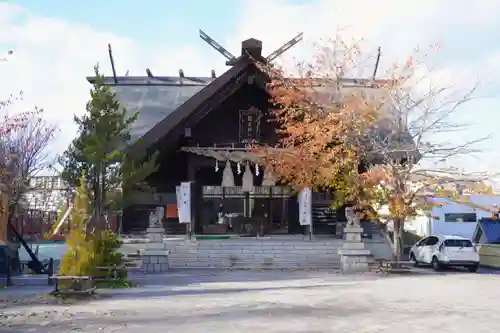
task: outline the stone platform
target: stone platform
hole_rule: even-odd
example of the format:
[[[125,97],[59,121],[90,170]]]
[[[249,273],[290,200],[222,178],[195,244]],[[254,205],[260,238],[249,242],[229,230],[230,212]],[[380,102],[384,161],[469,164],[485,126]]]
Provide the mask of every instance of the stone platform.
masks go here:
[[[168,259],[168,254],[155,255],[147,253],[141,256],[141,271],[148,273],[160,273],[168,271],[170,267]]]
[[[345,273],[356,273],[369,271],[369,264],[371,255],[371,251],[365,248],[365,245],[361,237],[363,231],[363,227],[351,226],[344,229],[345,240],[343,242],[341,247],[338,252],[340,255],[341,267],[341,271]]]
[[[145,250],[141,252],[141,271],[148,273],[162,273],[168,271],[170,267],[169,262],[169,257],[170,251],[167,247],[167,244],[163,242],[163,238],[164,228],[160,227],[151,227],[147,229],[149,241],[147,245]]]

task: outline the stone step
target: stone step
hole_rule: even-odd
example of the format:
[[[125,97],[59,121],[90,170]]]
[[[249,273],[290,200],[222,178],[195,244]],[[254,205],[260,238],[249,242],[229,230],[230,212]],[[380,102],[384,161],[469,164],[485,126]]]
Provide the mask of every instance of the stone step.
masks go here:
[[[209,248],[179,249],[174,249],[170,252],[180,252],[180,251],[205,253],[212,252],[222,252],[245,253],[269,253],[273,252],[292,253],[305,253],[310,252],[314,253],[335,252],[339,250],[339,248],[333,248],[322,248],[306,249],[268,248]]]
[[[194,259],[213,260],[217,260],[235,258],[232,260],[242,260],[246,259],[251,260],[257,260],[263,258],[271,258],[275,260],[293,260],[297,261],[306,260],[320,260],[318,261],[327,260],[340,260],[340,255],[324,256],[308,256],[310,257],[302,256],[294,256],[290,255],[284,256],[275,255],[259,256],[246,256],[224,255],[214,256],[194,255],[188,256],[179,254],[169,256],[170,260],[188,260]]]
[[[314,258],[324,259],[335,258],[340,258],[340,254],[336,253],[323,254],[323,253],[318,254],[318,253],[301,254],[289,253],[209,253],[174,253],[168,256],[171,258],[176,258],[181,257],[194,258],[198,257],[205,258],[222,258],[226,257],[243,258],[260,258],[264,257],[285,258],[294,258],[297,260],[301,259]]]
[[[205,255],[209,256],[228,255],[282,255],[305,256],[322,256],[337,255],[339,250],[317,251],[285,251],[277,250],[263,251],[259,250],[251,251],[253,250],[231,251],[198,251],[194,250],[180,251],[176,250],[171,252],[171,255],[181,254],[192,255]]]
[[[271,236],[255,237],[235,237],[227,239],[200,239],[195,241],[201,243],[203,242],[208,243],[213,242],[213,243],[236,242],[266,242],[281,243],[302,242],[306,242],[325,243],[338,241],[339,239],[329,235],[314,236],[312,240],[309,240],[308,236],[303,234],[299,234],[295,235],[283,236],[275,237]]]
[[[264,243],[258,244],[248,243],[250,244],[201,244],[179,245],[175,247],[185,247],[208,248],[288,248],[292,249],[297,248],[325,248],[340,247],[342,244],[338,243],[320,244],[310,243],[284,244],[268,244]]]
[[[307,255],[296,255],[288,253],[286,254],[276,254],[272,253],[260,254],[259,253],[253,254],[249,254],[245,255],[232,253],[218,254],[207,255],[206,253],[194,254],[176,253],[169,256],[170,259],[181,258],[203,258],[215,260],[226,258],[265,258],[288,259],[302,260],[311,259],[318,259],[322,260],[335,259],[340,259],[340,255],[336,253],[334,254],[319,255],[315,254]]]
[[[173,263],[170,267],[179,269],[180,268],[204,268],[211,269],[209,268],[236,269],[295,269],[299,268],[306,269],[325,269],[340,270],[340,263],[324,264],[308,264],[286,263],[278,263],[267,265],[261,265],[242,263],[232,264],[234,265],[221,263],[217,264],[195,263],[187,263],[184,265],[180,264],[174,265]]]
[[[203,253],[218,252],[222,253],[223,252],[230,253],[228,252],[237,253],[271,253],[275,252],[288,253],[322,253],[337,252],[340,248],[334,248],[330,247],[328,248],[314,248],[304,249],[282,248],[204,248],[182,249],[174,249],[170,252],[198,252]]]
[[[204,254],[202,253],[209,254],[227,253],[230,254],[263,254],[278,253],[300,255],[306,255],[313,254],[317,255],[326,254],[334,254],[338,253],[339,249],[319,250],[296,250],[292,251],[272,249],[265,250],[259,249],[250,250],[252,249],[246,249],[216,250],[212,249],[207,251],[201,250],[193,250],[195,249],[187,250],[179,250],[177,249],[170,252],[171,254],[180,253],[198,254],[197,253]]]
[[[183,244],[177,244],[177,246],[185,246],[208,247],[280,247],[295,248],[326,247],[336,247],[341,246],[341,242],[322,243],[310,242],[302,242],[280,243],[276,243],[258,242],[256,243],[227,243],[229,244],[221,243],[211,243],[203,244],[205,243]]]
[[[229,259],[211,260],[198,258],[194,259],[173,259],[168,262],[172,265],[176,263],[197,263],[195,262],[204,263],[209,263],[213,264],[220,263],[246,263],[251,264],[274,263],[281,263],[286,264],[291,263],[291,264],[295,263],[300,264],[321,264],[340,263],[340,260],[278,260],[271,258],[247,259],[233,260]]]
[[[339,253],[339,250],[319,251],[283,251],[279,250],[271,251],[252,251],[250,250],[236,251],[180,251],[176,250],[169,253],[172,255],[178,254],[197,255],[276,255],[283,255],[306,256],[310,256],[335,255]]]
[[[340,255],[337,253],[323,254],[317,254],[313,253],[309,254],[303,254],[277,253],[249,253],[245,254],[237,253],[213,253],[209,254],[205,253],[176,253],[169,256],[171,258],[178,258],[182,257],[191,258],[211,258],[215,259],[220,258],[227,258],[231,257],[238,258],[246,258],[244,257],[253,258],[265,257],[282,258],[291,258],[297,260],[301,259],[314,258],[323,259],[336,258],[340,258]]]
[[[238,260],[240,261],[222,260],[215,261],[207,260],[173,260],[168,263],[171,267],[197,264],[208,265],[216,265],[220,264],[229,265],[243,264],[251,266],[272,265],[317,265],[321,266],[326,265],[340,265],[340,260],[324,261],[287,261],[265,260],[261,260],[257,261],[253,260]]]
[[[201,260],[191,261],[184,261],[178,260],[169,262],[171,267],[177,266],[192,265],[222,265],[226,266],[243,265],[253,266],[272,265],[317,265],[319,266],[340,265],[340,261],[336,260],[337,261],[310,262],[302,261],[232,261],[228,260],[212,261]]]
[[[300,268],[323,269],[340,269],[340,257],[338,253],[341,243],[332,241],[322,242],[304,242],[260,241],[252,240],[244,241],[238,240],[230,242],[226,241],[216,242],[212,241],[182,244],[175,247],[169,257],[170,266],[174,268],[204,268],[245,269],[295,269]]]

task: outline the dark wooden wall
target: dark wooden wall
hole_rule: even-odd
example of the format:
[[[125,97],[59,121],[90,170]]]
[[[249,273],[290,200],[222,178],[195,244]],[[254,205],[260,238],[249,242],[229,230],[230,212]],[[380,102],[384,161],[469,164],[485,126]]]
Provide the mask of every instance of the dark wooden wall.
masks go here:
[[[180,147],[187,144],[205,147],[211,147],[215,145],[239,144],[239,133],[240,111],[254,107],[262,111],[260,131],[260,142],[273,143],[276,137],[275,130],[275,123],[269,121],[269,96],[264,90],[255,84],[246,83],[241,88],[228,98],[217,108],[213,110],[196,124],[191,130],[191,138],[179,138],[175,145],[163,149],[159,147],[160,153],[157,161],[159,165],[157,171],[149,177],[148,182],[159,195],[145,195],[132,206],[124,211],[123,228],[125,232],[135,229],[139,230],[147,227],[148,210],[152,210],[155,206],[175,203],[175,187],[183,181],[192,180],[198,180],[206,184],[199,185],[211,185],[220,184],[222,171],[224,166],[221,162],[219,172],[215,173],[215,160],[179,151]],[[242,181],[235,175],[237,186]],[[263,173],[255,181],[260,184]],[[234,171],[236,175],[236,165],[233,165]]]
[[[275,122],[269,122],[270,118],[269,111],[270,106],[269,101],[269,95],[261,88],[254,84],[245,84],[242,88],[224,102],[218,109],[214,110],[206,116],[192,128],[192,143],[202,146],[211,146],[214,144],[224,144],[239,143],[239,124],[240,110],[245,110],[254,107],[261,110],[262,114],[260,130],[260,142],[273,143],[276,139]]]

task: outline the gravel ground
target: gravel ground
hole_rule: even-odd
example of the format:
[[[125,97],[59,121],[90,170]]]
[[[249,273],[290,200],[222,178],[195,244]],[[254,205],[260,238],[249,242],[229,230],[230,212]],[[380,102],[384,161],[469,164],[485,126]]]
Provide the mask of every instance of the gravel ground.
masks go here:
[[[250,272],[244,271],[224,272],[206,271],[200,272],[193,271],[159,276],[137,277],[142,282],[142,286],[125,290],[110,290],[100,298],[72,304],[58,304],[43,297],[34,298],[32,290],[21,295],[14,289],[0,290],[0,332],[66,332],[196,332],[241,333],[261,331],[266,333],[321,332],[364,332],[405,333],[438,331],[442,333],[451,332],[492,332],[497,328],[500,317],[498,309],[500,297],[500,275],[492,274],[447,273],[384,277],[369,275],[344,276],[326,272]]]

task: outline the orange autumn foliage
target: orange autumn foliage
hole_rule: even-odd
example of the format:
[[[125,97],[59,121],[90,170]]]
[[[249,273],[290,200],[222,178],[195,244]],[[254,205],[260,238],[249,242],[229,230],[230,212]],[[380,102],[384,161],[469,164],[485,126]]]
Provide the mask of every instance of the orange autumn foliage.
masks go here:
[[[278,132],[280,139],[276,149],[255,147],[263,153],[266,166],[283,181],[297,188],[307,187],[337,190],[337,195],[341,195],[339,187],[349,187],[351,193],[339,199],[343,201],[350,201],[355,197],[360,197],[367,185],[373,186],[377,183],[377,179],[358,174],[358,167],[367,160],[367,152],[370,144],[364,134],[372,130],[381,117],[390,94],[383,94],[397,85],[396,76],[392,76],[387,80],[355,79],[346,77],[347,73],[353,72],[359,64],[361,55],[360,47],[356,40],[349,44],[339,39],[327,41],[327,45],[318,48],[315,59],[310,63],[301,63],[297,65],[298,77],[287,77],[283,68],[271,67],[264,68],[271,80],[268,85],[272,103],[276,106],[272,114],[279,127]]]
[[[448,87],[440,87],[434,84],[430,69],[426,66],[428,53],[423,53],[418,49],[401,63],[396,62],[383,72],[384,80],[376,80],[370,75],[360,79],[358,73],[363,71],[366,64],[359,41],[346,42],[337,36],[316,49],[314,58],[309,62],[297,63],[296,74],[293,78],[281,67],[260,65],[270,78],[268,90],[275,107],[273,114],[278,127],[279,141],[275,147],[252,147],[263,156],[264,165],[279,179],[299,189],[306,187],[333,192],[335,199],[333,205],[354,204],[368,212],[374,213],[384,205],[388,205],[389,215],[383,220],[393,222],[393,255],[400,257],[403,227],[406,218],[415,214],[421,205],[425,205],[425,193],[432,185],[449,183],[465,177],[463,172],[449,165],[432,164],[428,165],[418,164],[421,159],[439,162],[474,151],[469,147],[483,139],[465,142],[437,141],[436,134],[464,129],[460,125],[453,123],[453,114],[463,104],[472,99],[475,87],[459,96]],[[479,175],[469,175],[474,178]]]

